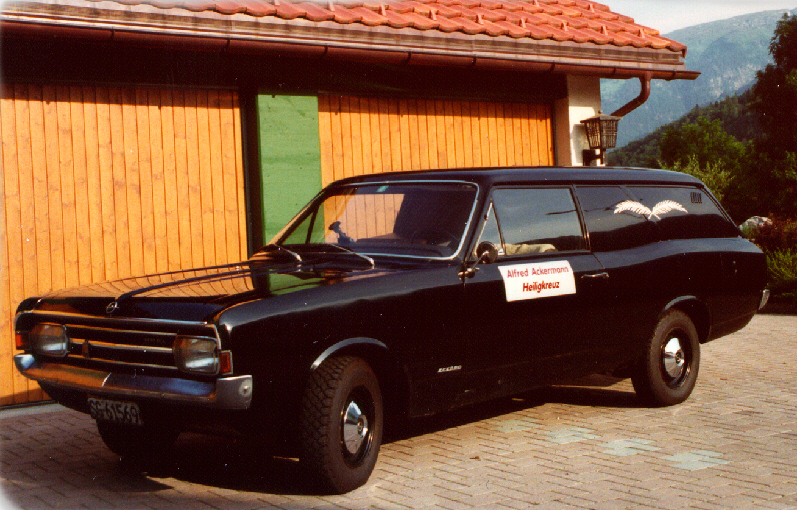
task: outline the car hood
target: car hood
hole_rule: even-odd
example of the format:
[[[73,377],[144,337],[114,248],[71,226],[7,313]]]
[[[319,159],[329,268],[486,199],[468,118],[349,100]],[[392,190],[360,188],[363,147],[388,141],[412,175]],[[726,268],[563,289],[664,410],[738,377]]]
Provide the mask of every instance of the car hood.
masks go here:
[[[195,322],[211,320],[220,311],[232,305],[250,300],[266,298],[319,286],[336,284],[354,279],[371,278],[399,270],[399,267],[365,267],[362,263],[320,258],[312,261],[287,263],[268,259],[252,260],[235,264],[135,277],[71,288],[51,293],[38,300],[34,310],[95,316],[121,318],[163,319]]]

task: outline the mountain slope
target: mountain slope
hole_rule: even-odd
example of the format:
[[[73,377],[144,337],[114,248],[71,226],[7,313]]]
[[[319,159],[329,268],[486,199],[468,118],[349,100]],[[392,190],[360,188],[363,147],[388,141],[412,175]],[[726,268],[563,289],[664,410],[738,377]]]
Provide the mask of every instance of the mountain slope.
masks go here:
[[[772,10],[694,26],[672,32],[664,35],[688,46],[686,65],[688,69],[702,72],[701,76],[695,81],[653,81],[650,98],[641,107],[624,117],[619,126],[617,146],[621,147],[631,141],[643,137],[658,127],[677,119],[698,105],[704,105],[730,95],[743,92],[753,84],[756,71],[764,68],[771,60],[768,50],[776,24],[789,10]],[[611,113],[639,94],[639,80],[602,80],[603,112]],[[790,13],[797,14],[797,8]]]
[[[695,107],[678,120],[665,124],[640,139],[632,141],[622,147],[609,152],[608,157],[608,164],[615,166],[624,166],[658,168],[660,153],[659,149],[662,138],[669,128],[678,128],[685,124],[696,124],[701,117],[714,121],[719,120],[723,130],[738,140],[747,143],[756,138],[759,132],[758,122],[755,115],[747,106],[750,100],[749,92],[739,96],[734,95],[701,107]]]

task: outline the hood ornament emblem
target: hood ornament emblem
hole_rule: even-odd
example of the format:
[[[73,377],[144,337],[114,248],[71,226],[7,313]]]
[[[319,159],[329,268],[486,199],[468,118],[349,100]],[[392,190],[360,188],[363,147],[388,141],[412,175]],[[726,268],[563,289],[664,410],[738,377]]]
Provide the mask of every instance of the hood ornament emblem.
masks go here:
[[[112,301],[106,308],[106,314],[110,316],[111,315],[117,310],[119,309],[119,306],[117,301]]]

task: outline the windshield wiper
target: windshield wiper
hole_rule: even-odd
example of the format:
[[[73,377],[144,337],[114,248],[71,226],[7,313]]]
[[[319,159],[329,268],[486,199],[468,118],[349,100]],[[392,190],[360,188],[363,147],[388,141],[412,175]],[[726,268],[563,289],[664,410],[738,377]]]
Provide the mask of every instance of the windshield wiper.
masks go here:
[[[280,245],[275,244],[271,243],[262,248],[261,251],[271,251],[275,250],[279,252],[284,252],[292,256],[296,261],[301,263],[303,260],[299,254]]]
[[[375,261],[370,257],[363,254],[359,253],[352,249],[344,246],[330,243],[321,243],[322,246],[327,246],[336,248],[345,252],[353,254],[367,261],[371,265],[371,269],[374,269],[375,265]]]

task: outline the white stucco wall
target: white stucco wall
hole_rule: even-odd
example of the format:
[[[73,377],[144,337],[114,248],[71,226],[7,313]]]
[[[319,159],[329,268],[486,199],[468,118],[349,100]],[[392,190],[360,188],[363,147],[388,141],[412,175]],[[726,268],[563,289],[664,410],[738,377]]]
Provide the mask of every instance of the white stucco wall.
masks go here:
[[[556,101],[554,105],[554,129],[556,160],[557,164],[565,166],[573,165],[578,166],[582,165],[582,150],[589,148],[584,128],[580,121],[595,115],[601,110],[600,81],[598,77],[567,75],[567,82],[568,94],[567,98]]]

